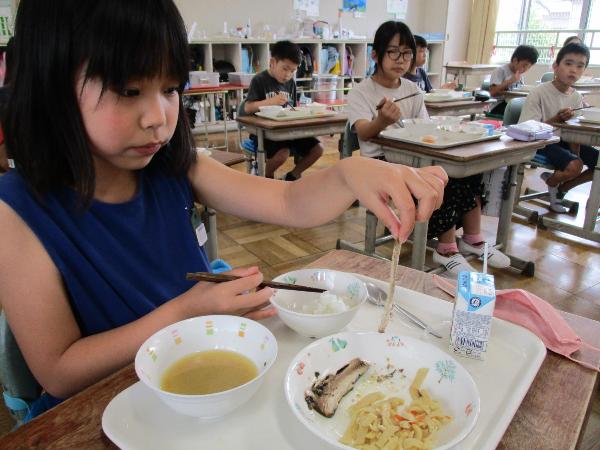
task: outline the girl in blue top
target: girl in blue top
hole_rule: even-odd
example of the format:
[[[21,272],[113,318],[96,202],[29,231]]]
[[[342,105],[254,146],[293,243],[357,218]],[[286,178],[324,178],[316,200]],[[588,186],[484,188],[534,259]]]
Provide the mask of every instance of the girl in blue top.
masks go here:
[[[45,391],[56,398],[68,397],[131,362],[139,346],[152,333],[175,321],[206,314],[237,314],[260,320],[275,313],[265,306],[273,292],[270,288],[255,290],[263,277],[256,267],[233,270],[242,279],[220,284],[186,282],[185,272],[210,270],[192,225],[194,200],[250,220],[307,228],[333,220],[357,198],[375,213],[399,240],[406,240],[416,220],[427,220],[442,200],[446,174],[439,168],[414,169],[365,158],[351,158],[290,183],[242,174],[196,152],[180,97],[188,78],[188,48],[184,24],[172,0],[21,0],[15,25],[14,80],[5,125],[8,152],[17,167],[0,179],[0,300],[8,321],[29,368]],[[388,205],[388,198],[397,207],[398,215]]]

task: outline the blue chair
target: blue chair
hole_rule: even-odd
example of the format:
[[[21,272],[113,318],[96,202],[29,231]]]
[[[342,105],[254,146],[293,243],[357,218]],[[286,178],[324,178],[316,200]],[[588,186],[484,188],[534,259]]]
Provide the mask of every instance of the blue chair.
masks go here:
[[[554,72],[547,72],[543,74],[540,81],[543,83],[545,82],[552,81],[554,78]]]
[[[527,221],[533,224],[540,224],[540,218],[538,212],[528,208],[519,205],[520,202],[538,199],[548,199],[549,196],[548,191],[540,192],[526,188],[524,194],[520,196],[524,175],[524,164],[521,164],[518,169],[517,176],[517,196],[513,208],[513,213],[525,217]],[[512,98],[507,104],[504,114],[504,118],[503,122],[505,126],[517,124],[519,120],[523,106],[526,100],[526,97]],[[541,167],[551,171],[555,170],[544,155],[536,154],[531,162],[531,168]],[[576,214],[578,209],[578,203],[567,200],[561,201],[565,207],[569,208],[569,212]]]

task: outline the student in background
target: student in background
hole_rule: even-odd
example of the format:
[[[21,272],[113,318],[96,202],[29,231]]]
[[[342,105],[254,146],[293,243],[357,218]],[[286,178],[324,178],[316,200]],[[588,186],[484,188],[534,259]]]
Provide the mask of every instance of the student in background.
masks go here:
[[[280,41],[271,46],[271,57],[268,69],[253,77],[250,85],[245,103],[245,109],[241,114],[252,114],[259,111],[260,106],[276,105],[283,106],[296,106],[296,86],[294,78],[294,74],[300,63],[302,55],[299,46],[289,41]],[[276,170],[285,163],[290,154],[300,156],[299,160],[294,168],[284,176],[284,180],[293,181],[301,177],[302,172],[314,164],[323,155],[323,149],[318,139],[311,137],[285,141],[264,141],[266,156],[265,176],[272,179]],[[251,138],[257,146],[257,137],[251,134]]]
[[[572,43],[579,44],[583,44],[583,42],[579,36],[575,35],[574,35],[565,39],[564,43],[563,43],[562,47],[564,47]]]
[[[376,62],[375,73],[353,88],[348,95],[347,111],[350,124],[355,130],[358,136],[361,155],[385,160],[381,147],[369,141],[386,128],[400,128],[402,119],[418,118],[425,119],[429,117],[425,107],[423,95],[417,95],[398,102],[392,101],[416,93],[422,93],[415,83],[403,77],[415,63],[416,45],[409,27],[402,22],[388,21],[379,26],[374,38],[372,57]],[[429,221],[428,238],[438,238],[438,245],[433,255],[433,260],[442,265],[453,275],[461,271],[475,271],[462,254],[474,254],[482,258],[484,251],[484,239],[481,233],[481,211],[482,177],[477,175],[461,179],[450,179],[444,191],[444,199],[441,208],[434,213]],[[508,257],[492,246],[488,246],[488,260],[490,265],[500,268],[507,267],[510,263]],[[461,226],[464,232],[457,246],[456,232]]]
[[[30,406],[34,415],[131,363],[139,346],[156,331],[182,319],[211,314],[232,314],[259,320],[276,314],[269,304],[272,288],[257,289],[264,277],[256,266],[230,272],[242,278],[224,284],[186,281],[185,273],[210,270],[194,208],[195,201],[252,221],[307,228],[328,222],[347,210],[356,197],[378,216],[399,240],[406,240],[416,220],[427,220],[441,201],[446,175],[439,167],[415,169],[362,158],[349,158],[291,183],[247,175],[227,167],[205,155],[197,154],[181,99],[189,72],[188,42],[184,23],[173,0],[111,0],[81,2],[77,0],[21,0],[16,18],[13,59],[18,62],[5,122],[8,149],[17,167],[0,177],[0,300],[7,320],[26,362],[45,393]],[[399,218],[388,204],[390,198],[399,212]]]
[[[422,37],[418,35],[414,35],[414,38],[416,46],[416,52],[415,61],[411,68],[404,76],[407,79],[415,83],[423,91],[429,93],[433,88],[427,73],[423,67],[426,63],[428,54],[427,41]],[[442,83],[441,88],[448,89],[455,89],[457,85],[455,81],[443,84]]]
[[[554,75],[554,80],[542,84],[530,92],[522,110],[520,121],[535,120],[549,123],[559,121],[565,121],[571,119],[574,115],[573,109],[583,107],[582,95],[571,86],[579,80],[588,64],[590,56],[589,48],[581,44],[570,43],[560,50],[553,65]],[[598,160],[598,150],[589,146],[565,142],[561,140],[558,144],[550,144],[538,152],[546,157],[555,168],[554,172],[545,172],[540,175],[548,186],[551,201],[550,208],[556,213],[564,213],[568,211],[561,203],[561,199],[567,191],[579,185],[592,180],[593,172]],[[587,170],[582,173],[583,165],[587,166]]]
[[[490,111],[493,114],[503,115],[506,107],[506,103],[501,93],[504,91],[517,89],[524,84],[523,78],[523,74],[528,71],[531,67],[537,63],[539,53],[535,47],[527,45],[521,45],[516,48],[511,57],[511,62],[495,69],[491,74],[489,91],[492,96],[497,99],[499,103]]]

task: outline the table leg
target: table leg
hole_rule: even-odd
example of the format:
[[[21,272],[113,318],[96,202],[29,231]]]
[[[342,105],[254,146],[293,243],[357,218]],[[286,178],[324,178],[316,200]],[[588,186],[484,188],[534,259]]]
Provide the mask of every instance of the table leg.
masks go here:
[[[264,137],[264,133],[262,129],[257,129],[257,139],[258,143],[257,148],[257,154],[258,176],[265,176],[265,172],[266,160],[265,156]]]
[[[205,248],[209,261],[212,261],[218,258],[218,245],[217,226],[216,211],[211,208],[205,207],[205,208],[202,214],[202,220],[205,226],[207,235],[207,241],[205,245]]]
[[[365,253],[369,255],[374,254],[375,250],[376,242],[376,230],[378,219],[371,211],[367,210],[366,214],[365,235]]]
[[[225,151],[229,151],[228,128],[228,119],[227,115],[229,106],[228,103],[228,93],[226,90],[223,94],[223,109],[222,114],[224,126],[224,137],[225,141],[224,148],[225,146]]]
[[[423,271],[425,267],[425,260],[427,245],[427,241],[428,221],[423,222],[417,222],[413,230],[413,240],[411,256],[411,267],[418,270]]]
[[[600,207],[600,159],[597,165],[594,169],[592,184],[590,188],[590,194],[587,201],[583,229],[593,232],[598,218],[598,211]]]

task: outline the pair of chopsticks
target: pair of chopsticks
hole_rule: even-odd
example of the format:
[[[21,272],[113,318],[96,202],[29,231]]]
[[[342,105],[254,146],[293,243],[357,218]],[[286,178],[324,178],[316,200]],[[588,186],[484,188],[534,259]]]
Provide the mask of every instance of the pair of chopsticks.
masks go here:
[[[421,92],[416,92],[414,93],[409,95],[398,99],[394,99],[393,102],[397,102],[419,95],[421,95]],[[376,110],[380,110],[383,106],[385,102],[383,102],[376,106]]]
[[[186,280],[204,281],[216,283],[232,281],[242,278],[237,276],[224,274],[217,274],[205,272],[195,272],[186,274]],[[315,292],[319,293],[326,292],[326,289],[317,288],[305,286],[265,280],[257,287],[262,288],[268,286],[277,289],[297,290],[298,291]]]
[[[575,111],[584,109],[593,107],[593,105],[586,105],[588,106],[584,106],[577,108],[571,110],[574,111]]]

